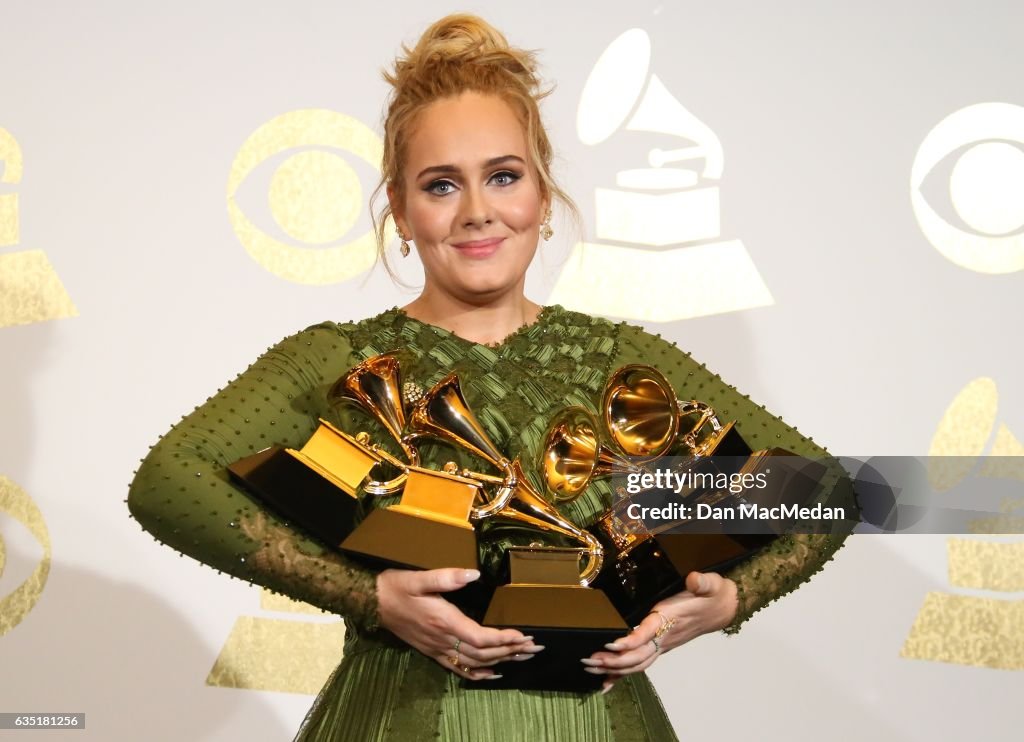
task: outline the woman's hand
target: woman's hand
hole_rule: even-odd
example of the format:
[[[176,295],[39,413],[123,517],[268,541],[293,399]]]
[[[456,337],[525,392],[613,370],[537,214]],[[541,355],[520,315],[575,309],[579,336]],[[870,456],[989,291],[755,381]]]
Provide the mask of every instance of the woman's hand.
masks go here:
[[[486,668],[505,660],[527,660],[545,647],[533,644],[532,639],[513,629],[499,630],[482,626],[466,616],[454,605],[442,597],[442,593],[456,590],[479,578],[479,571],[454,568],[421,571],[387,569],[377,576],[378,609],[381,625],[411,646],[456,674],[471,680],[494,679],[501,676]]]
[[[738,607],[737,588],[734,582],[715,573],[690,572],[685,580],[686,590],[658,603],[647,617],[628,635],[606,646],[609,652],[599,652],[583,660],[588,672],[607,675],[608,679],[603,686],[605,692],[611,688],[617,678],[645,670],[652,665],[658,656],[699,636],[726,627],[734,618]]]

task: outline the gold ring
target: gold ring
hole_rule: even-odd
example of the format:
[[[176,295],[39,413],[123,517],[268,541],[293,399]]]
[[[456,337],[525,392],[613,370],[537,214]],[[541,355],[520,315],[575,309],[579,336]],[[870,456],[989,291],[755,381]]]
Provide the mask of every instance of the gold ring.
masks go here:
[[[461,663],[458,654],[448,657],[448,661],[455,667],[460,667]]]
[[[661,637],[674,626],[675,620],[669,619],[659,611],[655,610],[650,612],[658,615],[662,622],[660,627],[655,631],[655,637],[659,638]]]
[[[454,650],[456,653],[456,655],[458,655],[460,646],[461,644],[461,638],[457,638],[454,645]]]

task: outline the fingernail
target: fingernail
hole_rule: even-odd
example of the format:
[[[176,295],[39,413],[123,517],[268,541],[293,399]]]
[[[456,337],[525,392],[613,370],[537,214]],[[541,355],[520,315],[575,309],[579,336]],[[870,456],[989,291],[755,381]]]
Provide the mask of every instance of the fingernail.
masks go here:
[[[708,582],[707,578],[702,574],[699,579],[699,588],[701,592],[706,592],[708,588]]]
[[[534,658],[536,654],[528,653],[516,653],[512,658],[513,660],[518,661],[525,661]]]
[[[606,683],[602,688],[601,693],[602,695],[606,694],[614,687],[614,683]]]
[[[609,643],[604,645],[607,650],[614,651],[619,651],[622,646],[617,643]]]
[[[471,582],[476,580],[480,578],[481,574],[479,570],[465,570],[463,576],[466,581]]]
[[[589,658],[581,658],[581,662],[586,665],[591,666],[601,666],[603,661]]]
[[[504,676],[501,674],[493,674],[482,678],[485,680],[494,680],[502,678]]]
[[[524,651],[533,654],[538,653],[546,648],[545,645],[535,645],[531,648],[524,649]]]
[[[607,670],[603,668],[593,667],[585,667],[584,670],[585,671],[592,674],[606,674]]]
[[[535,638],[531,635],[532,636],[525,636],[522,643],[531,642]]]

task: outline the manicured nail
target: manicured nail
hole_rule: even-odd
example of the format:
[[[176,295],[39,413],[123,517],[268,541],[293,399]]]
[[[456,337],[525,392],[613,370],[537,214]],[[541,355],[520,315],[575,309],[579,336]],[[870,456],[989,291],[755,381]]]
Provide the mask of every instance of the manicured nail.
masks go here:
[[[482,678],[485,680],[494,680],[502,678],[504,676],[501,674],[493,674]]]
[[[619,651],[622,646],[617,643],[609,643],[604,645],[607,650],[614,651]]]
[[[525,636],[522,643],[530,642],[533,641],[534,637],[532,636]]]
[[[614,686],[615,685],[610,683],[604,685],[601,691],[601,695],[607,694]]]
[[[605,674],[608,672],[606,669],[597,667],[585,667],[584,670],[589,673],[594,674]]]
[[[515,661],[525,661],[533,658],[537,655],[530,653],[517,653],[511,658]]]
[[[476,580],[480,578],[481,574],[479,570],[464,570],[464,578],[467,582],[471,582]]]
[[[538,653],[546,648],[545,645],[535,645],[531,648],[528,648],[522,651],[533,654]]]
[[[588,666],[602,666],[602,661],[600,660],[588,658],[583,658],[579,661]]]
[[[699,579],[699,590],[702,592],[706,592],[708,589],[708,582],[707,578],[702,574]]]

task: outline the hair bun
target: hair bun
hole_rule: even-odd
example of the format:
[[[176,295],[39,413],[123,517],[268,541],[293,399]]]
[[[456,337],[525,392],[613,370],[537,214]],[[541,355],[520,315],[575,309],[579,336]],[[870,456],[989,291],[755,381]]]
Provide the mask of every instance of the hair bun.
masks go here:
[[[480,17],[469,14],[453,14],[438,20],[424,31],[413,49],[403,45],[404,57],[395,60],[393,73],[384,72],[385,79],[397,89],[426,80],[437,74],[440,68],[471,65],[484,77],[500,76],[511,77],[506,84],[516,84],[541,97],[536,57],[533,52],[512,47],[502,33]]]

